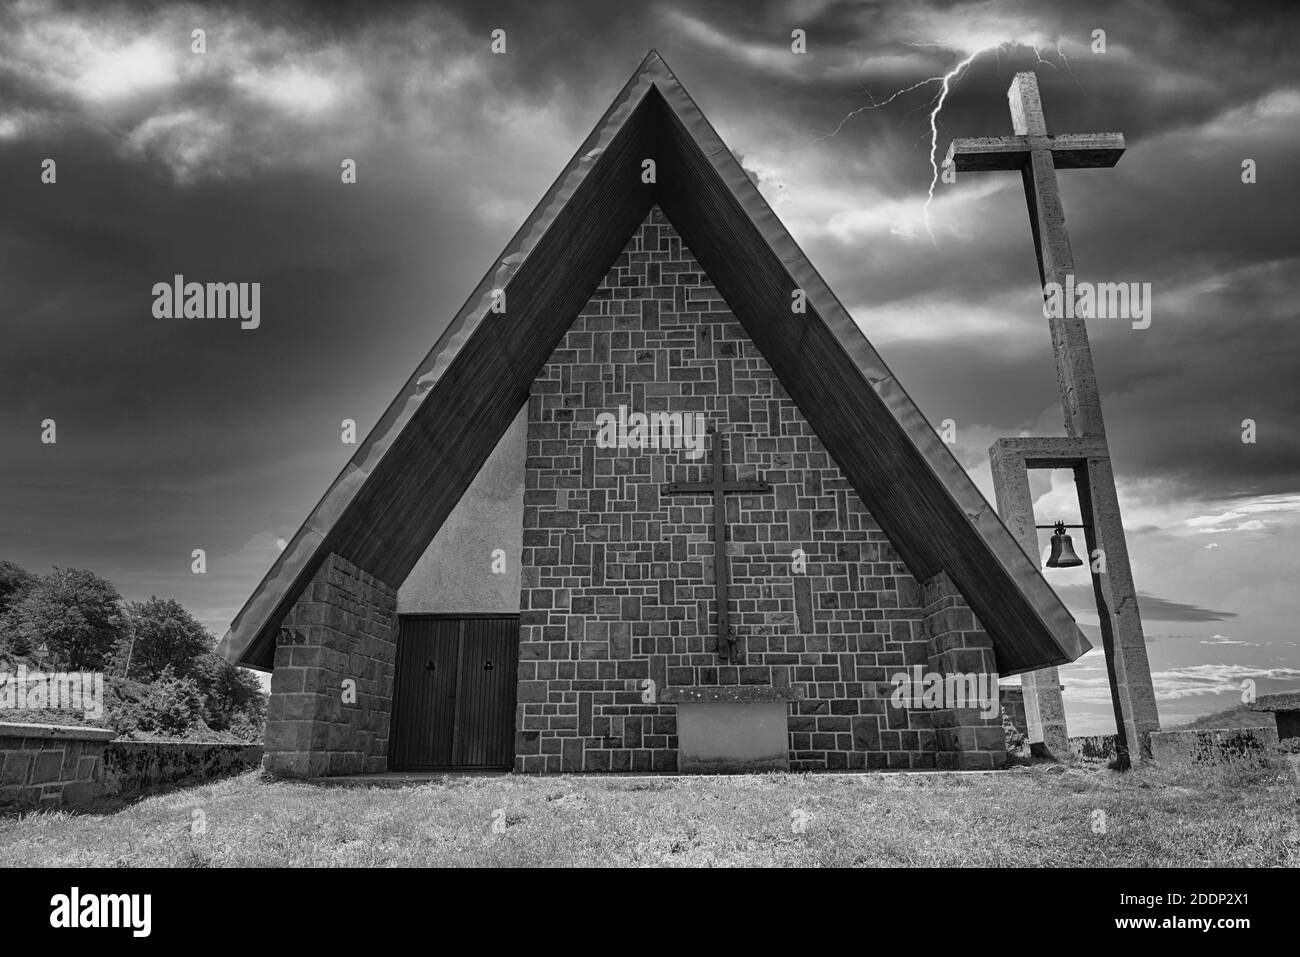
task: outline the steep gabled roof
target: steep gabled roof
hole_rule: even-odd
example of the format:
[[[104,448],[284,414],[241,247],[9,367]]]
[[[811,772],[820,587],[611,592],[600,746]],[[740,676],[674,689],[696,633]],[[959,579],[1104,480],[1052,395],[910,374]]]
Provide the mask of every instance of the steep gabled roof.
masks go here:
[[[815,270],[656,51],[651,51],[269,571],[232,624],[218,650],[231,661],[269,670],[278,626],[326,556],[334,551],[394,587],[404,580],[520,409],[537,374],[652,204],[660,205],[918,580],[945,570],[991,635],[1003,675],[1075,660],[1090,647],[1070,614]],[[790,302],[796,287],[807,293],[807,314],[791,314]],[[644,158],[656,160],[657,183],[641,183]],[[506,290],[506,313],[491,313],[493,289]]]

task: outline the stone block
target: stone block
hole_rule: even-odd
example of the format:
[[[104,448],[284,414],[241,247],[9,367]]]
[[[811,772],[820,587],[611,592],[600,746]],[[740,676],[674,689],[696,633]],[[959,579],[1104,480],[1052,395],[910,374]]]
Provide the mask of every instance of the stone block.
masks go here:
[[[55,749],[48,749],[36,752],[29,780],[33,784],[42,784],[60,781],[65,755],[62,746]]]
[[[0,786],[7,785],[26,785],[30,779],[29,775],[35,756],[35,752],[23,750],[8,750],[6,754],[3,769],[0,773]]]

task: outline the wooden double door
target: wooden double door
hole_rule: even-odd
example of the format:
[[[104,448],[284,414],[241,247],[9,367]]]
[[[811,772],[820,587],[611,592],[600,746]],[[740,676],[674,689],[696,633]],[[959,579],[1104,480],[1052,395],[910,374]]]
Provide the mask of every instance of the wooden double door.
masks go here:
[[[520,616],[471,616],[409,615],[400,618],[389,747],[390,770],[510,769],[514,762],[514,728]]]

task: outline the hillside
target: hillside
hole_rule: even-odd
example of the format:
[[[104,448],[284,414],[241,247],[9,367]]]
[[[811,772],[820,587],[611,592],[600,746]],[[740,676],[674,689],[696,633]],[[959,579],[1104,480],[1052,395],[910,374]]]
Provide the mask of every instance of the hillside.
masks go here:
[[[1197,718],[1187,724],[1171,725],[1165,730],[1192,730],[1261,727],[1274,727],[1274,720],[1271,714],[1249,711],[1246,705],[1243,704]]]

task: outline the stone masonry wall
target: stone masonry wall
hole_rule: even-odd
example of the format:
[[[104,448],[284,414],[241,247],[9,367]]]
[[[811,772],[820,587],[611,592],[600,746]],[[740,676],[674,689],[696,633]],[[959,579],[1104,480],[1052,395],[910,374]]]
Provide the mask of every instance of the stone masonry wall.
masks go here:
[[[90,801],[100,793],[104,779],[103,756],[105,747],[117,734],[110,729],[0,723],[0,805],[56,806],[81,804]]]
[[[936,658],[934,636],[926,632],[920,587],[665,216],[656,208],[641,226],[539,375],[530,394],[525,496],[516,770],[532,772],[676,769],[675,708],[642,701],[642,679],[651,678],[656,686],[803,684],[807,699],[792,704],[789,722],[792,769],[934,767],[940,746],[966,747],[962,724],[941,743],[930,714],[890,708],[891,676]],[[624,405],[632,412],[700,412],[727,437],[725,478],[769,481],[772,493],[725,496],[731,568],[730,616],[740,637],[738,661],[720,663],[714,645],[712,509],[708,496],[666,495],[667,482],[705,480],[711,470],[708,455],[691,461],[682,450],[597,448],[596,417]],[[944,648],[937,659],[950,665],[970,658]],[[793,570],[796,549],[806,557],[806,571]]]
[[[930,671],[936,673],[987,676],[996,690],[996,659],[991,641],[946,575],[941,572],[925,584],[922,592],[926,610],[921,629],[928,639]],[[922,721],[933,726],[939,752],[936,756],[937,767],[964,770],[988,770],[1006,764],[1006,744],[1000,709],[990,717],[983,717],[980,706],[948,707],[931,711],[911,711],[912,722]]]
[[[214,743],[183,741],[141,741],[117,740],[109,743],[104,752],[104,794],[130,794],[144,792],[155,788],[209,781],[236,774],[258,767],[265,752],[261,744]]]
[[[303,777],[386,771],[397,634],[396,589],[363,571],[336,554],[330,554],[283,622],[277,643],[265,734],[264,768],[277,775]],[[345,702],[343,684],[348,679],[355,681],[356,703]]]

